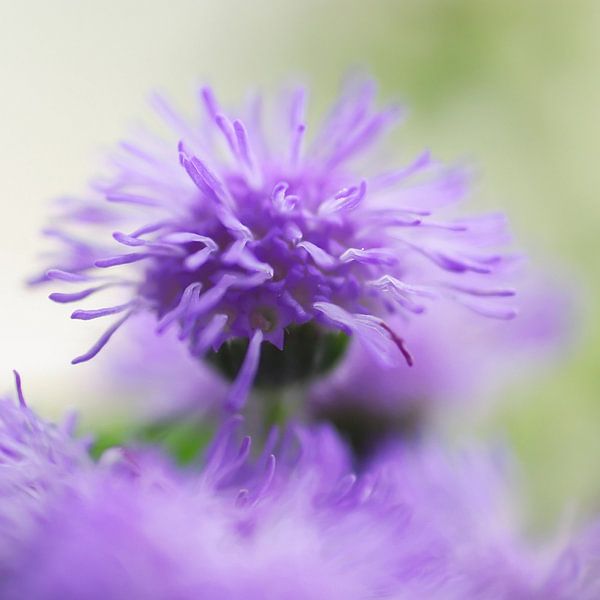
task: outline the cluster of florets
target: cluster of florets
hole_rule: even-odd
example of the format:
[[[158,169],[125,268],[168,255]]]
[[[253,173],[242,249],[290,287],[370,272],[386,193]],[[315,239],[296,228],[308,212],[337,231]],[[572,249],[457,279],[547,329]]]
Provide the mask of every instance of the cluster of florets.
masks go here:
[[[465,196],[466,178],[460,169],[441,166],[426,153],[410,164],[395,170],[375,170],[367,152],[401,113],[396,107],[374,110],[372,83],[351,86],[342,96],[317,134],[306,143],[304,91],[290,94],[283,121],[270,123],[276,135],[270,135],[261,119],[258,100],[242,119],[231,119],[206,87],[200,94],[203,113],[197,122],[187,123],[161,99],[154,104],[181,140],[124,142],[112,159],[114,171],[108,180],[93,184],[100,213],[93,212],[94,202],[69,207],[72,225],[98,225],[105,233],[100,246],[94,247],[92,234],[86,233],[84,258],[75,261],[71,254],[81,254],[64,224],[58,233],[71,249],[46,277],[75,282],[93,280],[97,283],[79,292],[51,294],[56,302],[73,302],[115,285],[127,289],[125,302],[105,308],[75,311],[72,317],[85,320],[122,313],[91,350],[73,361],[88,361],[102,348],[117,328],[136,312],[148,311],[155,315],[159,332],[175,324],[193,355],[202,356],[233,340],[247,340],[247,353],[229,397],[234,408],[242,403],[256,375],[263,340],[282,350],[297,327],[311,326],[354,334],[385,364],[412,360],[399,331],[388,326],[389,314],[419,314],[436,298],[450,298],[481,314],[510,319],[515,311],[505,300],[515,292],[503,283],[503,274],[511,260],[495,249],[506,241],[505,222],[499,214],[473,218],[447,217],[443,212]],[[126,250],[106,251],[109,222],[130,230],[113,231],[114,241]],[[105,277],[104,270],[139,262],[126,277]],[[114,204],[107,217],[104,201]]]
[[[151,451],[112,449],[93,468],[82,459],[81,446],[74,440],[53,435],[47,452],[37,452],[37,458],[60,484],[44,492],[44,509],[12,545],[12,554],[3,562],[2,598],[57,597],[241,598],[358,599],[378,596],[394,598],[480,598],[539,597],[568,598],[592,585],[577,570],[564,568],[594,558],[575,545],[571,552],[534,553],[520,537],[508,497],[505,465],[494,455],[472,451],[449,456],[434,444],[396,446],[388,449],[355,475],[348,450],[330,428],[291,429],[286,439],[278,441],[274,430],[260,454],[250,459],[251,439],[236,436],[240,420],[233,418],[220,429],[198,472],[177,472],[164,458]],[[27,435],[33,449],[47,443],[47,432],[56,430],[40,421],[26,408],[6,405],[0,415],[3,448]],[[20,485],[2,469],[0,479],[3,497],[0,533],[6,545],[6,517],[16,511],[34,510],[28,501],[34,487]],[[39,485],[47,476],[39,474],[31,485]]]
[[[87,452],[87,441],[73,439],[74,417],[68,417],[62,425],[56,426],[42,421],[26,406],[21,389],[20,377],[16,374],[19,403],[15,404],[12,400],[0,398],[0,575],[4,569],[9,558],[20,547],[35,528],[47,508],[49,498],[67,485],[71,477],[84,471],[92,464]]]

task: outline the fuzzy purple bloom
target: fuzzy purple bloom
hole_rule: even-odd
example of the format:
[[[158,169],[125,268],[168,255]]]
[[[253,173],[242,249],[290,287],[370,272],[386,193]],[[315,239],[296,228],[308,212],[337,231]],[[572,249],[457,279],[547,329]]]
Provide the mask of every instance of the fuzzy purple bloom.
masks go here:
[[[282,349],[287,332],[306,323],[355,335],[386,364],[411,359],[401,337],[385,321],[391,313],[418,314],[434,299],[445,296],[489,317],[510,318],[515,312],[506,299],[514,293],[497,278],[510,260],[495,249],[506,241],[504,218],[497,215],[459,219],[443,214],[466,195],[466,176],[460,169],[443,167],[426,153],[402,168],[383,171],[368,154],[374,144],[399,118],[397,106],[377,111],[373,106],[374,86],[369,82],[348,86],[318,132],[307,141],[304,90],[293,93],[285,103],[281,122],[262,123],[260,99],[254,98],[242,119],[227,116],[208,87],[200,90],[201,117],[189,123],[161,98],[155,97],[154,106],[177,136],[171,143],[151,138],[134,143],[124,141],[112,159],[114,173],[109,180],[94,183],[96,199],[110,202],[118,221],[130,224],[128,231],[114,231],[113,239],[122,247],[100,257],[86,246],[86,260],[66,258],[46,275],[55,280],[93,282],[81,291],[50,295],[57,302],[75,302],[105,288],[122,287],[129,291],[121,303],[98,309],[74,311],[72,318],[86,320],[112,315],[118,318],[92,348],[72,362],[84,362],[96,355],[120,326],[135,312],[148,311],[157,317],[159,332],[176,325],[194,355],[201,356],[232,339],[248,340],[248,351],[228,398],[233,409],[242,405],[257,371],[263,341]],[[106,233],[106,214],[90,213],[92,202],[71,213],[74,226],[91,225]],[[130,264],[128,276],[109,276],[104,271]]]
[[[380,364],[358,344],[353,344],[337,369],[330,375],[312,386],[309,393],[311,410],[317,415],[326,416],[335,421],[346,418],[358,420],[363,428],[370,415],[374,425],[389,426],[387,433],[397,433],[395,426],[422,425],[432,413],[438,413],[451,407],[480,404],[485,397],[511,381],[565,353],[573,336],[574,304],[570,286],[552,281],[538,273],[522,272],[519,276],[520,301],[519,315],[509,323],[486,320],[474,321],[455,304],[445,301],[439,302],[436,310],[408,322],[396,317],[389,322],[392,327],[403,328],[405,340],[414,358],[414,366],[410,368],[403,364],[389,367]],[[373,432],[381,437],[386,431]]]
[[[78,475],[91,465],[87,450],[87,440],[75,440],[72,434],[76,423],[72,415],[66,418],[63,424],[57,426],[47,423],[36,416],[25,404],[19,375],[15,372],[19,404],[7,399],[0,399],[0,579],[11,558],[35,529],[51,498],[61,491],[74,473]]]
[[[0,581],[2,598],[116,598],[185,599],[203,597],[228,600],[247,599],[342,600],[382,597],[400,599],[421,597],[444,599],[574,598],[597,584],[595,555],[589,543],[575,544],[566,551],[537,551],[521,540],[506,487],[506,466],[498,456],[474,451],[451,455],[435,444],[390,447],[357,475],[352,471],[350,454],[330,428],[297,429],[279,443],[273,434],[259,455],[250,460],[251,440],[234,434],[241,420],[233,418],[218,433],[198,474],[176,471],[159,454],[111,449],[94,469],[83,468],[47,500],[40,503],[38,525],[24,537]],[[5,512],[18,505],[30,491],[18,485],[2,508]],[[3,548],[14,544],[0,528]],[[3,490],[12,488],[12,479],[2,480]]]

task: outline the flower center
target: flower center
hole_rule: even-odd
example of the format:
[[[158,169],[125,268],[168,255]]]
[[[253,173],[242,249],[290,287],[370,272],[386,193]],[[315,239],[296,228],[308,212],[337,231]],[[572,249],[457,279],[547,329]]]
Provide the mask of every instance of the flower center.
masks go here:
[[[266,333],[268,333],[274,330],[278,321],[276,312],[272,309],[267,307],[262,307],[253,312],[250,317],[250,324],[253,329],[259,329]]]

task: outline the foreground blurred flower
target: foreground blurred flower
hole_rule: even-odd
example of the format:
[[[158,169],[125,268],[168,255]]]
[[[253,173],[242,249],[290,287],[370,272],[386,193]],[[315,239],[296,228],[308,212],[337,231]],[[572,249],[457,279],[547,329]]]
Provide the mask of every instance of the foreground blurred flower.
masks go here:
[[[239,370],[228,397],[233,409],[241,406],[257,374],[261,381],[300,379],[330,367],[344,348],[327,330],[355,334],[384,364],[396,363],[400,355],[412,362],[401,338],[386,322],[388,313],[421,313],[425,303],[443,295],[487,316],[510,318],[515,313],[504,301],[514,293],[497,277],[509,261],[493,249],[506,241],[503,218],[497,215],[449,220],[432,217],[465,195],[465,173],[435,163],[427,152],[403,168],[382,172],[382,165],[355,163],[400,116],[397,107],[376,111],[373,107],[374,85],[367,83],[348,87],[311,143],[305,143],[304,92],[291,94],[282,122],[271,121],[269,134],[261,121],[260,100],[253,101],[244,121],[227,117],[207,87],[199,92],[204,115],[196,123],[187,123],[159,97],[154,100],[159,112],[183,142],[164,143],[153,138],[136,143],[124,142],[112,160],[117,173],[108,181],[95,182],[95,193],[111,202],[129,231],[114,231],[113,238],[128,250],[102,256],[108,235],[94,251],[89,232],[85,238],[85,261],[73,258],[79,251],[72,235],[59,230],[69,249],[47,278],[74,282],[95,281],[94,285],[76,293],[54,293],[50,297],[57,302],[74,302],[112,286],[132,290],[125,302],[105,308],[75,311],[71,317],[84,320],[123,314],[87,353],[74,359],[75,364],[94,357],[114,333],[135,312],[148,311],[157,317],[159,332],[176,324],[194,356],[223,349],[216,359],[228,371]],[[102,231],[114,220],[93,211],[94,201],[69,209],[73,224],[100,224]],[[139,262],[128,277],[104,277],[103,270]],[[288,353],[270,351],[266,373],[259,368],[263,340]],[[302,356],[289,356],[291,348],[298,348]]]
[[[0,580],[10,558],[33,531],[47,508],[49,499],[59,493],[72,475],[80,476],[92,464],[87,452],[88,444],[86,440],[73,439],[74,419],[71,415],[59,426],[49,424],[38,418],[26,405],[21,389],[20,377],[16,374],[19,404],[7,399],[0,399]]]
[[[456,305],[445,301],[438,303],[437,310],[405,323],[400,321],[406,341],[416,362],[411,370],[402,364],[392,367],[381,366],[358,345],[353,344],[337,370],[310,388],[310,405],[313,415],[333,421],[355,444],[356,450],[368,452],[388,436],[419,434],[426,423],[446,409],[473,404],[483,405],[482,399],[507,383],[566,352],[573,334],[575,309],[572,287],[552,281],[538,273],[522,271],[519,275],[519,316],[509,323],[486,320],[474,321]],[[394,328],[396,319],[389,323]]]
[[[199,473],[176,471],[158,455],[149,451],[109,450],[97,465],[54,469],[55,460],[65,455],[62,436],[44,452],[35,452],[50,426],[41,424],[25,407],[3,405],[0,445],[4,450],[0,481],[3,492],[0,525],[0,546],[13,551],[2,566],[1,598],[151,598],[295,599],[438,598],[442,599],[581,598],[599,579],[585,560],[595,557],[589,540],[565,552],[535,552],[520,539],[510,506],[503,469],[498,457],[472,452],[453,456],[434,445],[391,447],[358,476],[352,474],[348,452],[329,428],[298,430],[279,445],[276,459],[271,453],[276,437],[272,436],[259,457],[250,461],[250,439],[235,442],[238,419],[229,421],[216,438]],[[47,489],[48,472],[40,472],[24,486],[14,474],[27,472],[28,463],[13,452],[17,439],[24,453],[43,461],[56,484]],[[36,513],[35,526],[7,535],[7,523],[20,523],[26,512]],[[31,494],[41,485],[45,494]]]

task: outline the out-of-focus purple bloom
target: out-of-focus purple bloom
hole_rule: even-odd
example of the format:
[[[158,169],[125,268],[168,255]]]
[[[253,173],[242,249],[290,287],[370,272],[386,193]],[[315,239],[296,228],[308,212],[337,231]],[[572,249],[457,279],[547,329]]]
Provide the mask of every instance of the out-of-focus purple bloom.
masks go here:
[[[96,392],[103,397],[105,403],[127,401],[127,406],[134,411],[136,418],[143,421],[150,420],[171,419],[178,415],[204,417],[219,412],[227,393],[227,384],[216,372],[190,354],[178,338],[173,329],[159,336],[156,332],[154,320],[149,314],[134,315],[130,322],[127,335],[115,341],[112,352],[98,360],[95,383]]]
[[[257,372],[263,340],[281,348],[292,327],[310,323],[356,335],[383,363],[395,363],[400,355],[411,361],[402,339],[405,330],[395,331],[387,324],[390,313],[422,313],[426,303],[440,297],[451,298],[481,314],[505,319],[515,314],[506,299],[514,293],[498,276],[511,261],[495,249],[506,242],[505,220],[498,215],[459,219],[445,213],[465,195],[466,177],[462,170],[441,166],[426,153],[411,163],[393,171],[366,159],[373,144],[392,126],[401,112],[395,107],[378,110],[373,107],[374,86],[370,82],[348,86],[319,131],[306,141],[305,91],[292,93],[284,105],[282,120],[262,123],[260,98],[253,101],[242,119],[228,116],[207,87],[199,92],[202,116],[188,123],[161,98],[155,97],[155,107],[177,136],[171,143],[150,138],[136,142],[123,142],[113,158],[114,175],[94,186],[99,200],[107,200],[130,227],[113,233],[115,252],[94,260],[93,268],[86,269],[78,259],[60,262],[45,275],[52,279],[91,283],[82,291],[50,295],[57,302],[75,302],[108,288],[124,288],[126,301],[106,308],[74,311],[72,318],[86,320],[119,314],[118,319],[89,351],[73,360],[77,364],[95,356],[119,327],[135,312],[150,312],[157,318],[159,332],[175,325],[194,356],[201,356],[233,338],[248,341],[247,354],[228,396],[233,408],[241,406]],[[106,233],[105,219],[86,211],[70,220],[76,225],[97,224]],[[131,264],[128,275],[111,275],[113,268]]]
[[[310,392],[312,411],[336,419],[358,419],[362,426],[370,414],[381,425],[387,424],[393,430],[395,426],[419,424],[433,408],[441,409],[478,400],[509,379],[530,371],[537,364],[568,346],[573,326],[573,300],[562,288],[536,273],[519,279],[520,299],[519,315],[509,323],[486,320],[473,321],[460,307],[448,302],[439,302],[437,309],[409,322],[391,320],[391,325],[403,330],[405,339],[414,357],[414,366],[410,369],[401,363],[393,368],[382,366],[358,345],[353,344],[338,369],[325,379],[315,384]]]
[[[279,446],[276,459],[271,453],[276,440],[273,435],[258,458],[250,460],[250,439],[234,444],[236,420],[229,421],[217,437],[199,474],[177,472],[153,453],[111,450],[94,470],[82,469],[78,480],[45,505],[39,524],[0,582],[2,598],[119,598],[180,599],[197,598],[240,599],[345,600],[381,597],[399,599],[424,598],[447,599],[572,598],[582,584],[576,565],[586,558],[581,551],[538,553],[524,543],[510,509],[504,470],[497,457],[476,452],[449,455],[435,445],[390,447],[357,476],[352,473],[346,449],[328,427],[309,431],[299,428]],[[596,580],[588,571],[586,585]]]
[[[74,275],[80,274],[92,268],[95,262],[110,252],[111,244],[92,238],[85,232],[85,228],[90,226],[117,227],[123,224],[123,216],[114,211],[110,205],[104,206],[95,201],[85,200],[80,198],[62,197],[55,200],[49,226],[42,231],[43,235],[59,242],[53,251],[43,253],[41,257],[45,263],[57,268],[62,272]],[[29,279],[29,283],[34,285],[53,280],[53,274],[45,271]],[[64,227],[65,223],[79,224],[81,226],[77,231],[68,230]],[[78,281],[77,277],[71,277],[71,280]]]
[[[578,600],[594,600],[600,596],[600,578],[598,574],[600,571],[600,521],[597,520],[593,525],[584,530],[573,544],[573,552],[580,558],[577,564],[578,572],[578,579],[580,583],[577,596]]]
[[[39,419],[26,405],[21,390],[20,378],[16,374],[19,404],[7,399],[0,399],[0,579],[8,561],[35,528],[47,508],[50,498],[59,493],[73,474],[80,473],[91,465],[85,440],[75,440],[72,435],[76,420],[70,415],[63,424],[56,426]]]

